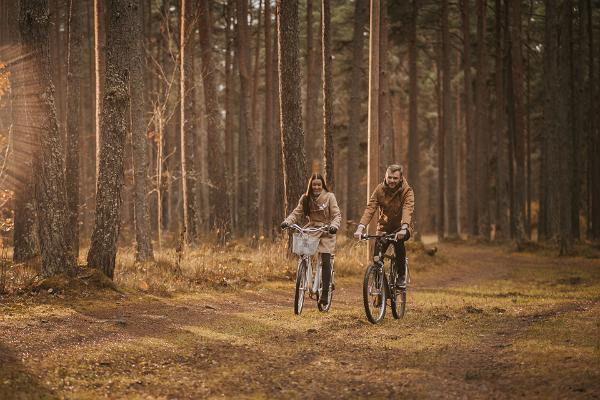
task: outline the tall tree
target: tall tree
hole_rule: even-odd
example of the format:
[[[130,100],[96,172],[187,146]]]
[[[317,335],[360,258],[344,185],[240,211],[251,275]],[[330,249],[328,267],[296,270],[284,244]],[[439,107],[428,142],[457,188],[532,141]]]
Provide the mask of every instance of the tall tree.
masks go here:
[[[315,43],[313,31],[314,19],[314,5],[313,0],[306,0],[306,90],[305,113],[304,123],[305,141],[305,150],[307,153],[308,167],[311,171],[320,169],[319,144],[321,139],[317,130],[317,118],[318,112],[317,108],[318,102],[318,92],[320,76],[319,69],[321,55],[318,48],[313,47]]]
[[[300,99],[300,73],[298,47],[299,36],[298,17],[298,0],[277,0],[277,10],[279,81],[279,91],[283,164],[285,191],[285,213],[290,214],[304,190],[304,186],[306,166],[306,158],[304,150],[304,133],[302,127],[302,117]]]
[[[380,0],[371,0],[370,7],[369,48],[369,89],[368,112],[368,128],[367,171],[367,190],[366,199],[369,199],[379,182],[379,99],[380,59],[379,55],[380,49]],[[374,220],[368,227],[369,234],[375,231]],[[374,247],[370,244],[367,251],[367,257],[371,256]]]
[[[496,144],[496,165],[497,163],[495,184],[496,190],[496,239],[508,239],[510,235],[509,206],[508,165],[506,119],[505,94],[504,63],[505,54],[504,41],[505,30],[504,23],[503,9],[501,0],[495,0],[495,36],[494,40],[495,46],[494,72],[495,78],[495,122]]]
[[[442,118],[445,142],[444,147],[445,152],[446,174],[445,179],[447,183],[447,191],[446,189],[448,219],[447,234],[451,237],[456,237],[458,233],[457,208],[457,185],[456,162],[456,137],[453,122],[452,104],[451,81],[451,49],[449,23],[449,11],[448,0],[442,0],[442,67],[443,71],[442,80],[442,100],[443,104],[442,113]]]
[[[148,163],[146,133],[146,108],[144,95],[146,87],[145,82],[144,67],[145,63],[143,27],[143,9],[141,4],[138,2],[133,4],[131,25],[132,37],[132,47],[130,51],[130,76],[129,87],[131,99],[130,109],[134,180],[133,196],[134,200],[134,215],[136,246],[136,261],[146,261],[154,259],[151,237],[151,232],[147,193],[148,193]]]
[[[515,166],[516,164],[514,194],[515,192],[515,206],[513,211],[515,218],[515,238],[518,246],[522,246],[525,240],[525,192],[526,194],[524,159],[524,118],[525,114],[524,105],[524,89],[523,64],[521,34],[521,16],[520,1],[514,0],[509,0],[508,4],[510,23],[509,29],[510,39],[512,91],[512,99],[511,103],[514,105],[513,122]]]
[[[82,125],[80,121],[80,109],[81,105],[80,92],[80,83],[82,71],[80,55],[82,50],[83,28],[84,17],[82,3],[78,1],[69,0],[68,21],[68,43],[67,62],[68,66],[67,81],[67,122],[66,182],[69,211],[69,222],[65,235],[77,259],[79,252],[79,193],[80,183],[79,156],[80,152],[79,135]]]
[[[379,144],[380,148],[379,161],[380,174],[384,174],[386,166],[392,163],[394,152],[394,142],[401,139],[395,137],[392,131],[390,85],[390,72],[388,55],[389,43],[388,37],[389,33],[388,12],[388,4],[387,0],[380,0],[380,14],[379,18],[380,22],[379,35],[379,104],[378,109],[379,117]],[[398,160],[402,159],[398,153]]]
[[[420,138],[418,124],[418,99],[419,95],[417,59],[418,58],[417,45],[417,24],[419,4],[419,0],[412,0],[411,8],[412,16],[410,26],[408,55],[409,61],[409,113],[408,164],[408,179],[414,190],[417,194],[420,193],[420,183],[419,174],[421,169],[420,162]],[[421,207],[418,201],[415,205],[415,213],[414,220],[420,223],[421,215]]]
[[[321,12],[322,18],[321,27],[322,25],[322,38],[323,90],[323,126],[324,154],[323,159],[326,183],[333,189],[334,185],[334,153],[333,130],[333,80],[331,48],[331,23],[330,4],[329,0],[322,0]]]
[[[219,242],[223,242],[230,229],[229,204],[222,201],[223,195],[227,193],[226,169],[223,167],[224,139],[222,127],[220,123],[219,108],[215,77],[216,71],[213,59],[212,37],[211,30],[212,25],[210,9],[208,0],[200,0],[199,9],[200,13],[199,28],[199,33],[202,61],[201,73],[204,91],[206,125],[210,147],[208,167],[209,167],[210,206],[211,228],[217,229]]]
[[[114,274],[118,235],[120,230],[121,194],[124,170],[124,150],[127,133],[126,116],[130,98],[128,90],[129,64],[128,54],[131,50],[131,5],[129,0],[111,0],[108,2],[109,18],[107,33],[106,73],[103,93],[101,126],[101,142],[97,189],[95,220],[90,247],[87,257],[88,265],[102,270],[111,279]]]
[[[38,86],[32,112],[36,117],[35,125],[37,137],[34,137],[35,148],[33,167],[35,178],[34,189],[37,207],[39,240],[42,260],[42,275],[49,276],[64,273],[73,273],[76,262],[74,255],[64,235],[68,222],[68,213],[62,144],[58,128],[54,102],[54,89],[50,76],[50,66],[48,42],[49,10],[47,0],[22,0],[20,7],[20,29],[22,42],[26,53],[32,54],[31,74],[37,78]]]
[[[347,179],[346,187],[347,193],[346,197],[347,201],[346,210],[347,220],[352,221],[358,218],[358,209],[362,197],[359,192],[354,187],[359,180],[361,123],[361,107],[363,96],[362,90],[363,82],[363,60],[364,36],[365,26],[368,16],[368,0],[356,0],[354,9],[351,71],[349,77],[349,82],[348,131],[348,138],[347,169],[346,173]]]
[[[488,112],[489,102],[487,88],[488,71],[487,60],[486,40],[485,36],[486,28],[486,0],[476,0],[477,18],[477,70],[475,99],[476,107],[475,129],[477,137],[476,144],[477,197],[478,203],[477,209],[478,223],[478,231],[481,236],[486,239],[490,239],[489,185],[490,187],[489,172],[489,154],[490,142],[488,122]]]
[[[251,113],[250,54],[250,44],[248,30],[248,0],[237,0],[237,25],[238,55],[240,86],[240,106],[239,123],[240,145],[240,161],[242,177],[240,192],[243,204],[241,225],[244,232],[248,231],[251,225],[257,221],[258,215],[258,192],[255,136],[252,128]]]
[[[473,97],[471,67],[472,69],[471,52],[471,25],[470,20],[471,8],[469,0],[461,0],[463,40],[463,68],[465,99],[464,109],[467,147],[466,156],[466,176],[467,194],[466,198],[467,206],[467,230],[470,235],[479,235],[478,216],[477,209],[478,205],[477,198],[477,183],[476,179],[477,167],[477,141],[476,130],[474,129],[473,110]]]
[[[587,145],[588,147],[588,159],[589,181],[591,209],[591,224],[590,235],[593,239],[600,240],[600,157],[594,156],[600,153],[600,117],[595,112],[598,102],[600,94],[600,86],[597,81],[595,67],[595,59],[593,21],[592,17],[593,11],[591,0],[586,0],[586,7],[587,26],[588,44],[588,55],[589,83],[588,87],[590,100],[589,105],[590,115],[595,117],[590,118],[590,127]]]
[[[181,16],[180,23],[180,41],[179,45],[180,75],[180,142],[181,172],[184,232],[186,244],[194,244],[196,239],[196,216],[195,197],[196,175],[193,152],[196,133],[193,78],[194,74],[194,58],[193,53],[196,24],[196,18],[194,14],[194,6],[191,0],[181,0],[180,9]]]
[[[263,220],[264,224],[263,229],[268,238],[273,235],[274,208],[275,185],[275,156],[274,152],[275,142],[279,138],[274,138],[274,106],[273,67],[273,48],[271,28],[271,4],[270,0],[266,0],[264,7],[264,37],[265,59],[265,119],[264,117],[265,156],[264,195],[263,208],[265,212]]]

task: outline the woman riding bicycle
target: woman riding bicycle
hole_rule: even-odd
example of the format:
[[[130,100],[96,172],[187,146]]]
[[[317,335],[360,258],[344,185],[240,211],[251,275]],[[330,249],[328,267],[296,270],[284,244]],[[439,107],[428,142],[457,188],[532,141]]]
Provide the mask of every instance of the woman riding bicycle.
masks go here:
[[[301,223],[304,218],[308,218],[308,224],[304,227],[317,227],[329,225],[329,234],[322,232],[316,232],[311,234],[320,238],[318,251],[321,255],[322,267],[323,291],[319,301],[322,305],[326,306],[331,279],[331,257],[335,252],[336,238],[335,234],[339,228],[341,221],[341,213],[334,194],[327,189],[326,182],[321,174],[315,173],[309,179],[306,192],[301,197],[297,206],[292,212],[281,224],[281,228],[284,229],[293,224]]]

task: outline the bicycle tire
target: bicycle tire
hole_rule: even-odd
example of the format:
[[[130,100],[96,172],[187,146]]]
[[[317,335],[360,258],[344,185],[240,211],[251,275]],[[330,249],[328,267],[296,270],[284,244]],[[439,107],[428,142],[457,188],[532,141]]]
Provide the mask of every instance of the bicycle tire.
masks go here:
[[[381,268],[375,265],[371,265],[366,270],[363,283],[363,302],[367,318],[372,324],[376,324],[382,321],[385,315],[386,303],[385,281],[384,274]],[[373,310],[371,310],[371,306],[373,306]]]
[[[330,285],[328,296],[328,301],[326,305],[322,305],[319,300],[322,292],[322,284],[323,286],[322,279],[321,279],[317,296],[317,306],[320,312],[328,312],[331,307],[332,300],[333,296],[333,288],[331,284]]]
[[[300,315],[303,307],[306,287],[306,270],[307,268],[305,260],[300,260],[297,268],[296,279],[295,291],[294,306],[294,312],[296,315]]]
[[[392,314],[394,319],[401,319],[404,317],[406,309],[406,295],[407,297],[406,289],[400,289],[398,292],[398,289],[394,289],[394,292],[392,296],[391,302],[391,306]]]

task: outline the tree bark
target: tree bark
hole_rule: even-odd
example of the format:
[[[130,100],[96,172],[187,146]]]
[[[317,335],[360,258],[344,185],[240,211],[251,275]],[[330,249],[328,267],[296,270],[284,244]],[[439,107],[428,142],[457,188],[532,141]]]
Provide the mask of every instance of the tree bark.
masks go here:
[[[228,191],[226,176],[226,169],[223,162],[224,135],[220,119],[215,77],[216,71],[213,59],[212,40],[211,28],[212,24],[210,9],[208,0],[200,0],[200,10],[199,33],[202,61],[201,73],[203,81],[205,108],[205,114],[208,137],[208,143],[210,143],[208,168],[209,166],[209,179],[210,195],[209,202],[210,206],[209,215],[211,216],[210,225],[212,229],[216,229],[219,242],[223,244],[231,228],[230,219],[230,212],[228,203],[222,201],[222,195]]]
[[[496,234],[495,238],[498,240],[504,240],[510,237],[509,203],[508,162],[508,148],[506,124],[506,106],[505,101],[506,97],[505,88],[505,71],[504,67],[505,59],[504,37],[506,34],[504,26],[504,19],[501,0],[495,0],[495,84],[496,102],[495,107],[496,159],[497,164],[496,177]]]
[[[361,123],[362,107],[361,107],[363,96],[362,89],[364,77],[363,68],[364,29],[368,16],[368,0],[356,0],[355,4],[353,33],[352,44],[352,56],[349,89],[350,94],[349,98],[348,117],[348,141],[347,172],[346,170],[347,182],[346,187],[347,193],[346,197],[347,201],[346,209],[346,213],[348,221],[354,221],[360,217],[358,208],[362,200],[359,192],[355,187],[359,181],[360,153]]]
[[[420,162],[420,136],[418,128],[418,100],[419,96],[418,83],[418,74],[417,61],[418,57],[417,46],[417,22],[419,5],[418,0],[412,0],[412,15],[410,27],[408,57],[409,59],[409,112],[408,165],[408,180],[416,194],[421,193],[421,183],[419,178],[421,169]],[[413,220],[417,223],[421,220],[421,203],[415,201],[415,207]],[[421,229],[417,228],[417,234]]]
[[[179,57],[180,63],[180,140],[181,172],[183,211],[183,221],[185,242],[189,245],[195,245],[197,235],[196,222],[196,215],[197,211],[195,206],[196,174],[194,159],[194,143],[196,132],[194,95],[195,91],[193,83],[194,69],[193,51],[196,25],[192,0],[181,0],[180,7],[181,16],[180,23],[180,53]]]
[[[89,252],[87,258],[88,265],[102,270],[108,277],[113,278],[114,274],[118,235],[120,230],[121,192],[123,184],[124,150],[127,132],[126,115],[130,99],[128,90],[129,72],[129,64],[128,55],[131,50],[131,2],[126,0],[112,0],[108,2],[109,16],[109,24],[107,32],[106,74],[105,81],[101,123],[101,142],[95,220]]]
[[[467,206],[467,232],[474,236],[479,234],[478,217],[477,207],[479,203],[476,201],[477,195],[477,183],[476,179],[477,169],[477,141],[476,130],[474,129],[473,110],[473,99],[471,67],[471,37],[470,20],[471,6],[469,0],[462,0],[461,4],[462,16],[463,44],[463,61],[465,100],[465,104],[464,108],[467,146],[466,159],[466,176],[467,196],[466,200]]]
[[[317,144],[320,140],[317,130],[317,121],[318,91],[320,76],[318,69],[320,56],[319,49],[314,50],[313,19],[314,12],[313,0],[307,0],[306,5],[306,21],[307,25],[306,29],[306,97],[304,125],[305,139],[305,149],[307,157],[309,172],[314,172],[320,170],[319,146]]]
[[[273,237],[274,219],[274,214],[273,209],[275,205],[274,199],[275,189],[275,167],[274,152],[275,142],[273,125],[274,123],[274,102],[273,77],[274,73],[273,66],[273,52],[271,28],[271,5],[269,0],[266,0],[264,7],[264,35],[265,57],[265,114],[264,123],[265,151],[264,200],[263,204],[265,211],[263,229],[267,237]]]
[[[436,51],[436,92],[438,123],[437,170],[438,168],[438,210],[436,220],[436,227],[438,240],[443,240],[445,236],[445,229],[446,225],[445,218],[446,217],[445,206],[446,198],[445,194],[446,190],[445,177],[445,137],[443,117],[444,112],[443,107],[442,91],[443,69],[443,63],[442,46],[438,44]]]
[[[251,113],[250,71],[249,67],[250,57],[249,53],[250,47],[247,19],[248,11],[248,0],[237,0],[237,14],[238,54],[240,85],[240,124],[239,128],[240,136],[240,162],[242,178],[240,192],[245,208],[241,210],[241,226],[243,232],[249,232],[256,223],[258,216],[258,192],[255,136],[252,128]]]
[[[32,108],[37,135],[33,140],[35,144],[33,166],[35,179],[34,188],[39,223],[38,230],[42,262],[42,276],[49,276],[65,273],[70,274],[74,272],[76,261],[68,242],[64,236],[68,223],[68,213],[62,144],[57,122],[54,101],[54,89],[50,76],[50,66],[48,42],[48,0],[22,0],[20,7],[20,26],[22,42],[26,53],[33,54],[31,74],[37,78],[37,95]]]
[[[380,0],[380,21],[379,44],[379,102],[378,110],[379,116],[379,144],[380,148],[379,163],[379,174],[383,175],[387,166],[391,164],[393,160],[394,150],[394,141],[402,138],[396,138],[392,130],[390,92],[390,74],[388,58],[389,41],[388,39],[389,29],[388,18],[387,14],[388,4],[387,0]],[[398,160],[404,161],[398,154]]]
[[[334,174],[334,152],[333,129],[333,80],[331,48],[331,23],[330,4],[329,0],[322,0],[321,12],[322,18],[321,27],[322,25],[322,58],[323,70],[322,74],[323,78],[323,136],[324,146],[323,159],[325,175],[325,179],[330,190],[334,190],[335,185]]]
[[[457,210],[457,196],[456,167],[456,137],[453,122],[451,85],[451,45],[450,41],[448,0],[442,0],[442,67],[443,71],[442,84],[442,99],[443,103],[442,116],[445,143],[444,148],[445,152],[447,191],[446,190],[448,220],[447,233],[449,237],[458,237]]]
[[[283,164],[285,195],[285,215],[290,214],[304,190],[306,163],[306,158],[304,150],[304,133],[302,129],[302,117],[300,99],[300,74],[298,48],[298,0],[277,0],[278,47],[279,59],[279,91],[281,122],[281,129]]]
[[[588,87],[590,100],[589,105],[589,115],[594,117],[590,118],[590,132],[587,143],[588,147],[588,158],[589,182],[588,187],[590,192],[589,196],[591,220],[589,232],[591,238],[596,240],[600,239],[600,157],[596,156],[600,153],[600,119],[597,114],[596,109],[600,88],[596,80],[595,61],[594,38],[593,21],[592,16],[593,10],[591,0],[586,1],[587,20],[588,50],[589,83]]]
[[[489,186],[489,149],[490,145],[488,119],[488,109],[489,105],[487,89],[488,68],[487,65],[487,55],[485,39],[486,25],[486,0],[476,0],[477,16],[477,71],[475,100],[476,106],[475,133],[477,135],[476,144],[476,159],[477,201],[478,233],[485,239],[490,240]]]
[[[144,94],[146,89],[145,82],[144,68],[145,64],[143,26],[143,10],[141,4],[137,3],[133,5],[131,26],[132,34],[132,47],[130,51],[130,76],[129,87],[131,99],[130,111],[131,119],[132,150],[133,154],[134,186],[133,192],[134,202],[134,216],[136,243],[136,260],[142,262],[154,259],[151,237],[151,232],[147,193],[148,193],[148,163],[146,133],[147,122],[145,117],[146,113]]]
[[[518,246],[521,247],[525,240],[525,195],[526,191],[524,161],[524,117],[525,113],[523,101],[524,97],[523,92],[524,88],[522,48],[521,39],[521,16],[520,1],[514,0],[509,0],[510,20],[510,25],[509,30],[511,45],[511,61],[512,83],[514,106],[514,150],[516,170],[515,171],[515,207],[513,211],[515,215],[515,239]]]

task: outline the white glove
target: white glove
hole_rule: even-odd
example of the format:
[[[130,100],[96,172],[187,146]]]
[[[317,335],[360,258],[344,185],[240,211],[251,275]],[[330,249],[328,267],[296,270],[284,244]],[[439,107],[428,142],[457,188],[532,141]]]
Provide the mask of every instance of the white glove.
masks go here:
[[[357,227],[356,232],[355,230],[354,237],[357,239],[361,239],[362,233],[363,235],[363,231],[365,227],[365,226],[361,224],[360,223]]]

